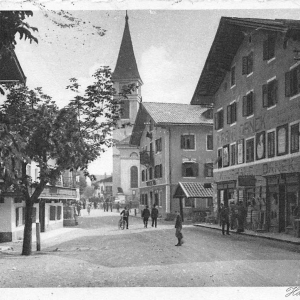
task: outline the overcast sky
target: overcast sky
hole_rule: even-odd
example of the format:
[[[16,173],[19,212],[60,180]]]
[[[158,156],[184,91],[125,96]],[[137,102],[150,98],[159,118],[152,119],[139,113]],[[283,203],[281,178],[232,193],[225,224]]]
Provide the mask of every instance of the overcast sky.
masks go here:
[[[256,9],[236,10],[148,10],[128,10],[129,26],[138,67],[143,82],[142,91],[143,102],[166,102],[189,103],[195,90],[196,85],[217,30],[221,16],[240,17],[273,18],[281,18],[300,19],[300,9],[286,10],[260,10]],[[92,11],[72,11],[73,16],[85,21],[85,25],[75,29],[61,28],[53,24],[53,20],[61,21],[62,19],[52,14],[48,17],[39,11],[34,11],[34,17],[27,19],[30,25],[38,27],[39,31],[37,35],[39,44],[31,44],[21,41],[17,43],[16,52],[19,60],[27,79],[27,84],[32,88],[39,86],[61,106],[65,105],[73,97],[65,88],[69,82],[69,78],[76,77],[83,85],[91,82],[91,76],[98,66],[105,65],[114,70],[123,33],[125,22],[125,10],[94,10]],[[91,165],[90,171],[94,174],[112,173],[112,162],[111,151],[107,151],[101,159]],[[105,36],[99,36],[93,26],[102,26],[106,31]]]

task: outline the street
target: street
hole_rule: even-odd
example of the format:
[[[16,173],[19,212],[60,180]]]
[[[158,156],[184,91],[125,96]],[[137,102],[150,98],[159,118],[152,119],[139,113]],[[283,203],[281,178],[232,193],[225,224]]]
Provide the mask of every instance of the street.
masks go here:
[[[131,216],[129,222],[129,229],[120,230],[117,226],[119,218],[118,213],[105,212],[98,210],[92,210],[90,216],[83,210],[83,216],[79,218],[79,225],[75,228],[63,228],[64,233],[52,237],[44,241],[42,236],[42,252],[36,252],[33,245],[33,254],[29,257],[21,256],[21,243],[15,243],[13,251],[0,252],[0,267],[3,272],[0,281],[1,288],[32,287],[234,287],[295,286],[299,285],[300,276],[299,272],[300,262],[299,246],[235,234],[222,236],[221,231],[196,227],[192,225],[184,225],[183,231],[185,242],[182,247],[174,247],[177,242],[173,222],[159,221],[158,228],[152,228],[150,223],[147,228],[143,228],[142,218]]]

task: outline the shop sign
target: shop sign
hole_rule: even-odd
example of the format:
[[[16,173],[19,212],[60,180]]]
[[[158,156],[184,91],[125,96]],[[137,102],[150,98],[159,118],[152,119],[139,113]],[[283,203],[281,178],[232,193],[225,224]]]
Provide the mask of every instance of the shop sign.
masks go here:
[[[251,175],[246,175],[248,176],[238,176],[238,185],[241,186],[255,186],[256,180],[255,176]]]
[[[146,184],[147,186],[151,186],[156,185],[156,180],[149,180],[151,181],[147,181]]]
[[[277,127],[277,155],[284,155],[288,153],[288,124],[285,124],[285,125]]]

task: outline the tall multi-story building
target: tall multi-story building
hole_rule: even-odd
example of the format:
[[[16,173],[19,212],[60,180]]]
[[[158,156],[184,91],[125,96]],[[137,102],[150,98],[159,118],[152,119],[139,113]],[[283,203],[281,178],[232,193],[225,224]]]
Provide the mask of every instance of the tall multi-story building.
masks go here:
[[[115,145],[113,148],[113,197],[117,197],[118,193],[125,195],[128,201],[137,199],[139,198],[138,191],[139,157],[139,152],[137,148],[129,144],[130,137],[132,132],[132,128],[137,114],[138,106],[141,101],[141,87],[143,83],[139,74],[135,57],[129,28],[128,17],[126,13],[125,22],[125,26],[122,40],[116,65],[112,78],[117,95],[128,88],[129,85],[135,85],[136,87],[132,93],[128,94],[127,98],[122,99],[121,108],[121,118],[113,132],[113,137]]]
[[[131,137],[130,143],[139,147],[141,168],[139,184],[140,190],[140,208],[143,209],[146,205],[151,206],[155,203],[159,209],[160,215],[164,216],[168,213],[173,213],[177,210],[181,209],[185,215],[190,213],[193,208],[208,210],[212,210],[213,200],[212,188],[205,188],[205,183],[212,183],[213,179],[212,166],[213,168],[213,148],[212,131],[213,121],[211,108],[184,104],[172,103],[164,103],[142,102],[140,106]],[[177,198],[182,198],[182,203],[174,197],[178,185],[184,189],[185,187],[197,190],[193,197],[184,193]]]
[[[298,55],[300,51],[300,22],[292,20],[275,20],[222,17],[215,37],[195,91],[191,104],[214,104],[214,152],[216,163],[214,167],[214,177],[217,187],[218,203],[224,203],[241,201],[248,207],[247,224],[253,228],[277,232],[294,233],[295,220],[299,204],[300,186],[300,162],[299,139],[300,107],[300,63]]]

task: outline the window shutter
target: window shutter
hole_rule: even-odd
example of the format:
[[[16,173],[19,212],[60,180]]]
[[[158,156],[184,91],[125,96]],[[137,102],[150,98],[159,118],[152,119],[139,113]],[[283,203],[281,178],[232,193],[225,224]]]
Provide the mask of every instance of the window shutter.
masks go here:
[[[274,96],[273,101],[274,99],[273,103],[275,104],[278,103],[278,82],[279,81],[275,80],[273,86],[273,98]]]
[[[223,128],[224,124],[224,110],[222,110],[218,113],[220,113],[220,121],[219,128]]]
[[[19,226],[19,208],[16,208],[16,226]]]
[[[254,92],[251,92],[250,95],[251,95],[250,98],[251,96],[250,101],[251,101],[250,104],[251,109],[250,110],[250,114],[253,114],[254,113],[255,101],[255,96]]]
[[[247,96],[243,96],[243,101],[242,106],[243,104],[242,109],[242,114],[243,116],[247,116]]]
[[[263,60],[268,60],[268,39],[266,39],[263,43]]]
[[[275,47],[276,37],[272,35],[273,36],[269,36],[268,39],[268,59],[270,59],[274,57],[275,55]]]
[[[253,72],[253,52],[252,52],[248,55],[248,59],[247,63],[248,61],[247,70],[247,74],[249,74]]]
[[[193,169],[194,177],[198,177],[199,171],[199,164],[198,163],[194,163],[193,165]]]
[[[300,64],[297,68],[297,95],[300,91]]]
[[[164,177],[163,176],[162,169],[162,164],[159,165],[160,174],[160,178]]]
[[[204,177],[208,177],[208,164],[206,164],[208,163],[204,164]]]
[[[246,56],[245,55],[242,59],[242,75],[248,74],[247,73],[248,58],[247,56]]]
[[[233,109],[232,113],[233,117],[232,115],[232,121],[235,122],[237,121],[237,104],[235,101],[233,104]]]
[[[227,108],[227,124],[231,124],[232,123],[231,120],[232,116],[231,115],[231,105],[228,105]]]
[[[286,97],[290,97],[291,95],[291,82],[290,80],[291,76],[291,72],[286,72],[285,75],[285,95]]]
[[[195,135],[190,135],[190,149],[195,149]]]
[[[184,149],[185,143],[185,141],[184,136],[181,136],[181,149]]]
[[[218,113],[215,113],[214,116],[215,131],[216,130],[220,129],[218,127]]]
[[[263,103],[263,107],[268,107],[268,86],[269,85],[265,84],[262,87],[262,95]]]
[[[186,171],[185,165],[186,164],[182,163],[182,177],[185,177],[185,172],[186,174],[185,169]]]

